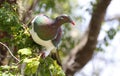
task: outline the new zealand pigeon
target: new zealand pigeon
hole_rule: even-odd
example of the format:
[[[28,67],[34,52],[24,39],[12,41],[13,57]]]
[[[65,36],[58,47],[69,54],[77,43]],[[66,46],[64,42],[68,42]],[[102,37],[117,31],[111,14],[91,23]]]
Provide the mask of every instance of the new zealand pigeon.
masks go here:
[[[57,17],[55,17],[57,18],[53,20],[51,19],[47,16],[43,14],[40,14],[36,16],[32,21],[32,28],[30,29],[30,33],[32,37],[32,38],[34,41],[35,42],[40,45],[44,46],[46,50],[42,52],[42,56],[46,57],[50,54],[51,50],[56,49],[61,39],[62,33],[61,25],[65,23],[73,23],[71,24],[75,25],[73,21],[72,21],[70,17],[64,14]]]

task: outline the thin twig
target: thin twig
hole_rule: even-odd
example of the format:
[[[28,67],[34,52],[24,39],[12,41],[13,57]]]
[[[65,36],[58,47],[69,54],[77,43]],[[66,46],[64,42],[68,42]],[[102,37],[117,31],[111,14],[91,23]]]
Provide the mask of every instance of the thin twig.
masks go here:
[[[5,47],[6,47],[11,56],[19,62],[21,61],[15,57],[12,53],[10,49],[9,50],[8,46],[1,42],[0,43],[1,44]]]

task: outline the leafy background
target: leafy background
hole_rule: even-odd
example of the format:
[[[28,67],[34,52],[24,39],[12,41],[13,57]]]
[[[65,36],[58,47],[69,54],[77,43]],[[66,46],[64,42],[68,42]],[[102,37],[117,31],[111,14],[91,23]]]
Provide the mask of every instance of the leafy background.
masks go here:
[[[85,25],[88,25],[87,19],[89,19],[89,17],[85,17],[89,14],[91,18],[91,16],[95,8],[96,8],[97,0],[95,1],[91,0],[88,4],[89,7],[87,8],[84,6],[78,4],[78,0],[74,0],[74,2],[73,4],[73,0],[4,0],[0,1],[0,42],[1,42],[7,45],[12,52],[19,60],[19,62],[13,58],[11,56],[7,50],[3,45],[0,45],[0,71],[0,76],[11,76],[18,75],[16,76],[26,75],[31,76],[29,75],[44,76],[50,76],[48,75],[55,76],[65,76],[65,74],[61,67],[61,66],[58,65],[55,60],[54,60],[50,57],[45,58],[47,59],[41,59],[38,54],[41,49],[41,46],[34,43],[30,36],[29,32],[29,28],[26,28],[26,26],[30,26],[30,22],[32,18],[33,19],[34,16],[40,13],[43,13],[47,15],[53,19],[57,16],[64,13],[69,15],[75,20],[77,29],[73,29],[73,26],[66,24],[62,27],[63,29],[63,35],[61,43],[58,49],[60,54],[60,56],[62,59],[63,60],[66,55],[68,55],[71,50],[72,49],[80,43],[81,41],[82,36],[83,36],[87,26]],[[106,35],[102,41],[103,42],[98,42],[97,47],[95,51],[100,51],[104,52],[106,49],[103,48],[103,46],[107,47],[110,46],[111,42],[114,38],[115,35],[119,32],[120,28],[118,25],[117,28],[112,28],[112,27],[108,30],[106,30],[100,29],[106,33]],[[79,9],[80,11],[80,14],[78,14],[79,12],[74,10]],[[81,14],[81,10],[84,10],[84,13]],[[102,25],[104,24],[108,21],[104,21]],[[80,26],[83,25],[85,26]],[[78,30],[77,32],[75,31]],[[86,13],[87,11],[87,15]],[[3,57],[2,55],[3,53]]]

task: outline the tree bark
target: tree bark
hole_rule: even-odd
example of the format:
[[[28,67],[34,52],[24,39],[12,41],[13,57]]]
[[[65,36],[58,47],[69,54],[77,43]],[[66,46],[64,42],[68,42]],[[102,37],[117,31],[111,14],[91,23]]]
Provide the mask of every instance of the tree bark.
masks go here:
[[[103,22],[106,11],[107,8],[111,1],[112,0],[97,0],[97,3],[94,9],[93,10],[92,16],[91,20],[89,24],[89,28],[87,32],[86,33],[86,39],[87,37],[86,41],[84,37],[81,43],[80,41],[80,45],[76,46],[70,53],[69,56],[68,56],[66,61],[63,65],[64,71],[65,69],[66,76],[73,76],[75,73],[76,72],[84,67],[87,62],[91,59],[94,51],[96,47],[97,41],[98,36],[100,31],[102,22]],[[83,43],[86,42],[85,44]],[[82,47],[81,45],[82,43]]]

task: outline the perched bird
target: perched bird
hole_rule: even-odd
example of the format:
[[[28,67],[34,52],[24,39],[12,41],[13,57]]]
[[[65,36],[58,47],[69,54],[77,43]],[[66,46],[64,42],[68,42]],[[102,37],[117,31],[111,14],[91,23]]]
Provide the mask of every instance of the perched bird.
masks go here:
[[[30,29],[30,33],[32,37],[32,38],[36,43],[45,47],[45,49],[42,53],[42,56],[45,57],[46,57],[50,54],[51,50],[56,49],[58,45],[59,44],[61,39],[62,33],[61,25],[65,23],[72,23],[74,26],[75,24],[71,19],[70,17],[64,14],[57,17],[53,20],[51,19],[47,16],[43,14],[40,14],[36,16],[32,21],[32,28]]]

